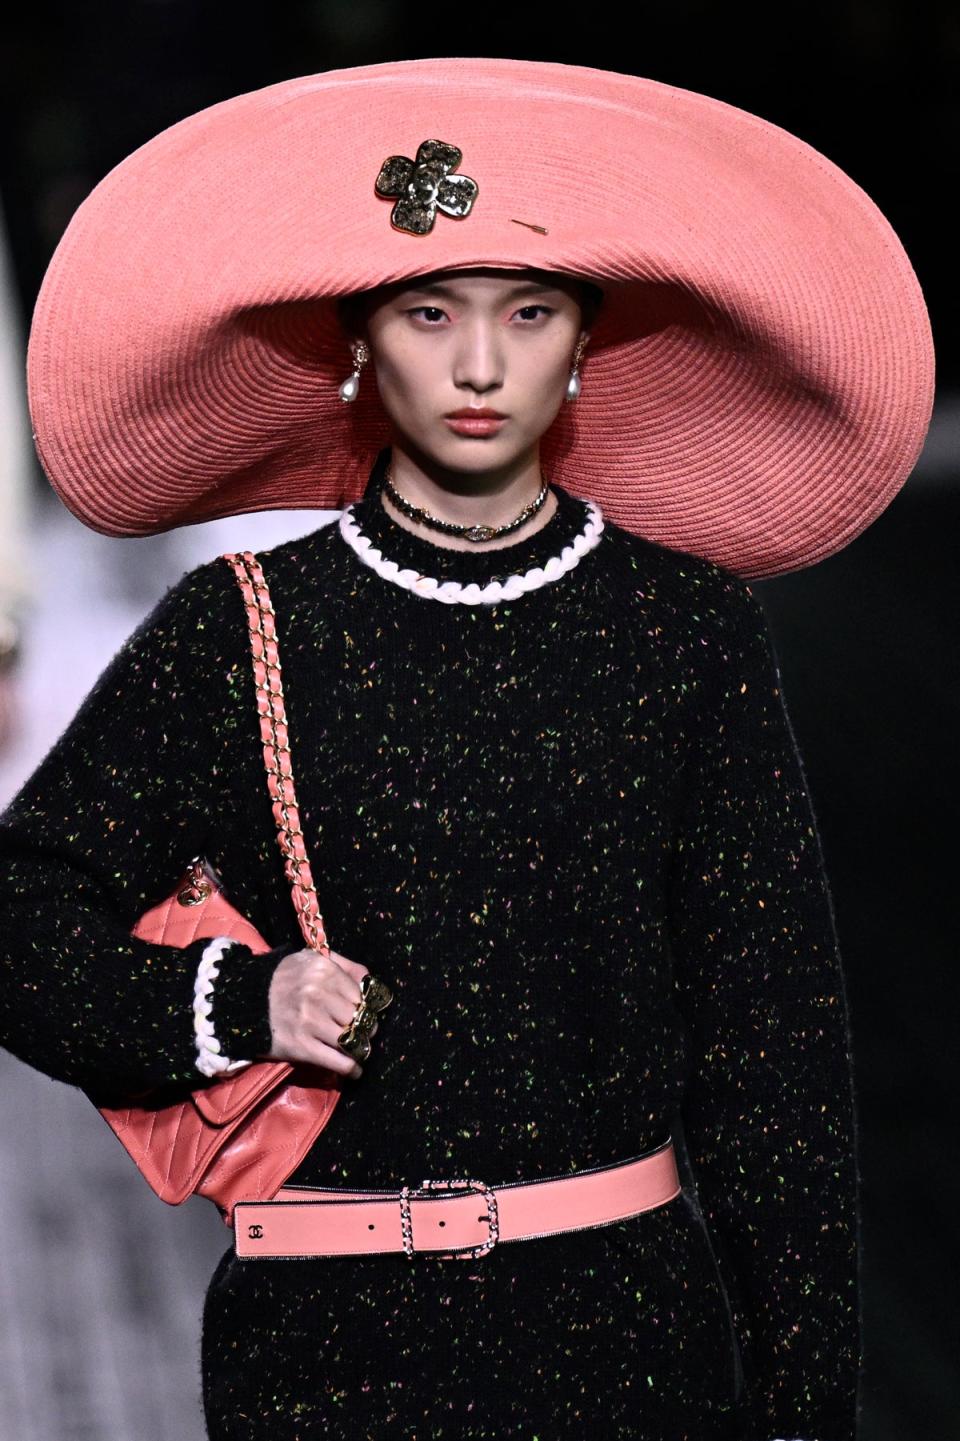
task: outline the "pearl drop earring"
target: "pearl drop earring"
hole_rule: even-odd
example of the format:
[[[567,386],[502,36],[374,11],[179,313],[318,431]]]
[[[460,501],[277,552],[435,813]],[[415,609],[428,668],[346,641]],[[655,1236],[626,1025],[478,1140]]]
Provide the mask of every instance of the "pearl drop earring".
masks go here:
[[[352,348],[354,357],[354,371],[339,387],[339,398],[345,402],[352,402],[356,399],[359,392],[360,371],[370,358],[370,353],[366,344],[362,340],[355,343]]]
[[[573,366],[568,382],[565,397],[568,402],[575,401],[581,392],[581,380],[578,369],[586,343],[586,339],[581,339],[578,343],[574,357]]]

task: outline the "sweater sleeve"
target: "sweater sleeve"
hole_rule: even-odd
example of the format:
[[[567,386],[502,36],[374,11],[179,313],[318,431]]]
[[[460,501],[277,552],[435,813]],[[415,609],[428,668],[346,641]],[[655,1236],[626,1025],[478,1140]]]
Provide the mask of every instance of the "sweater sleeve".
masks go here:
[[[105,1096],[134,1094],[168,1082],[202,1084],[194,1025],[194,996],[199,964],[209,939],[198,939],[183,949],[133,938],[130,931],[144,911],[167,897],[193,857],[221,844],[235,814],[217,736],[225,729],[222,668],[207,658],[210,629],[234,621],[225,608],[226,582],[215,573],[216,560],[187,573],[128,637],[86,697],[68,726],[0,817],[0,959],[4,992],[0,1044],[51,1077]],[[231,1058],[253,1058],[269,1051],[268,992],[273,969],[294,946],[290,941],[261,956],[238,942],[225,951],[216,981],[213,1020],[222,1051]],[[241,702],[256,732],[256,712],[240,593],[236,594],[235,673],[247,679]]]
[[[848,1012],[832,903],[805,775],[783,698],[777,659],[759,601],[745,583],[726,571],[715,648],[692,724],[669,897],[676,994],[688,1035],[689,1070],[681,1118],[700,1205],[711,1232],[730,1298],[744,1363],[743,1422],[746,1441],[791,1436],[813,1441],[851,1441],[855,1434],[860,1347],[856,1133]]]

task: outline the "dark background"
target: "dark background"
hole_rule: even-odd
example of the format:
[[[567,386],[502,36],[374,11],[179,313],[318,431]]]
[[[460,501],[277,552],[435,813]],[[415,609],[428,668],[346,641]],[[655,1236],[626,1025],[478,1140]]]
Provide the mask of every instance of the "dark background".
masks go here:
[[[955,438],[960,432],[954,232],[944,213],[958,189],[960,9],[848,0],[822,7],[733,7],[689,0],[617,13],[610,7],[464,7],[357,0],[263,6],[142,0],[124,5],[22,7],[6,18],[0,89],[0,185],[25,325],[47,262],[72,212],[110,167],[166,126],[218,100],[297,75],[355,64],[447,54],[547,59],[623,70],[715,96],[781,125],[824,152],[866,190],[893,224],[914,264],[931,312],[938,363],[938,400],[927,446],[913,475],[885,514],[843,552],[801,573],[753,584],[771,618],[789,708],[807,770],[833,891],[852,1016],[861,1136],[866,1363],[863,1395],[864,1441],[954,1437],[960,1432],[953,1282],[958,1265],[954,1211],[958,1179],[953,1076],[956,940],[958,661],[960,505]]]

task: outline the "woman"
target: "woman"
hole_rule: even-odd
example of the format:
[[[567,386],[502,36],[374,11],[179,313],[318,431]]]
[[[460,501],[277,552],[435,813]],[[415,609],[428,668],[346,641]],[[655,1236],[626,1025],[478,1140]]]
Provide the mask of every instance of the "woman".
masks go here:
[[[843,978],[817,830],[761,608],[745,579],[811,565],[861,531],[906,478],[929,419],[932,368],[926,315],[910,265],[877,210],[837,168],[786,133],[704,96],[580,66],[439,59],[334,72],[244,95],[174,126],[108,176],[71,223],[36,305],[29,381],[39,452],[62,497],[88,524],[120,536],[267,506],[347,504],[339,522],[260,555],[276,613],[300,815],[332,952],[303,949],[279,857],[252,708],[246,628],[232,569],[220,557],[184,575],[122,648],[61,739],[3,816],[5,962],[11,978],[7,1046],[44,1071],[99,1095],[190,1083],[259,1057],[320,1064],[344,1079],[338,1109],[269,1211],[247,1210],[208,1290],[203,1329],[204,1403],[211,1438],[604,1436],[852,1439],[859,1353],[855,1131]],[[273,950],[199,940],[180,950],[130,938],[135,920],[169,891],[181,858],[203,851]],[[370,972],[393,990],[362,1065],[340,1043]],[[421,1181],[470,1178],[471,1245],[442,1254],[428,1224],[464,1226],[463,1197],[411,1198]],[[323,1245],[356,1209],[352,1191],[375,1192],[375,1249],[335,1255]],[[664,1167],[682,1141],[683,1181],[642,1202],[624,1178]],[[303,1223],[298,1244],[258,1253],[266,1229]],[[573,1213],[585,1183],[620,1206]],[[507,1234],[518,1196],[529,1212],[526,1233]]]

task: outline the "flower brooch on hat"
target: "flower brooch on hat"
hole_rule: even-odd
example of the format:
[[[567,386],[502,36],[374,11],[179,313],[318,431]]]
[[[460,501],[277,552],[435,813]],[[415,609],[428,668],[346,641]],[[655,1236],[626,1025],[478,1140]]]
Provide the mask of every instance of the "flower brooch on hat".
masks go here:
[[[375,183],[376,193],[384,197],[397,199],[390,216],[394,227],[416,235],[428,234],[434,226],[437,210],[454,218],[462,218],[469,214],[479,190],[477,182],[468,176],[451,174],[462,161],[462,152],[456,146],[431,138],[419,144],[415,161],[401,155],[390,156],[384,161]]]

